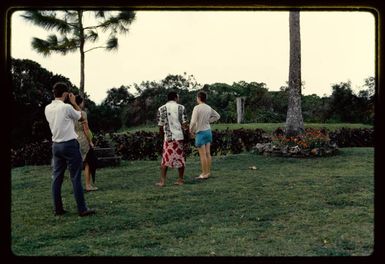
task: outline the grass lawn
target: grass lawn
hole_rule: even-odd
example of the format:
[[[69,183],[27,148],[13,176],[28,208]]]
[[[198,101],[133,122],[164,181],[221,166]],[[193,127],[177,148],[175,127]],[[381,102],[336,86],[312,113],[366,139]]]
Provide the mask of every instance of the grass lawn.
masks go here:
[[[31,166],[12,169],[12,202],[11,223],[12,249],[15,255],[40,256],[65,255],[88,256],[261,256],[363,256],[371,254],[374,243],[373,201],[374,197],[374,148],[342,148],[338,156],[309,159],[299,159],[261,156],[247,153],[236,155],[214,157],[212,178],[205,181],[193,180],[199,174],[199,162],[196,156],[187,159],[186,184],[182,186],[173,186],[178,171],[170,169],[166,188],[158,188],[153,185],[159,179],[159,161],[124,161],[120,167],[99,169],[97,176],[98,191],[85,194],[88,205],[98,210],[96,215],[82,218],[77,215],[70,181],[67,176],[63,186],[64,207],[70,212],[63,216],[53,216],[50,189],[50,166]],[[256,166],[257,170],[250,170],[249,166]]]
[[[269,133],[270,133],[279,127],[284,128],[286,123],[257,123],[235,124],[216,123],[211,125],[213,129],[223,130],[228,129],[232,130],[241,128],[248,129],[254,129],[259,128],[264,130]],[[305,127],[320,128],[326,128],[332,131],[343,127],[348,128],[371,128],[374,126],[365,124],[345,123],[305,123]],[[142,130],[152,132],[158,132],[158,127],[154,125],[153,126],[149,125],[143,125],[145,126],[132,127],[128,128],[124,128],[119,131],[121,133],[128,131],[129,132],[134,132]]]

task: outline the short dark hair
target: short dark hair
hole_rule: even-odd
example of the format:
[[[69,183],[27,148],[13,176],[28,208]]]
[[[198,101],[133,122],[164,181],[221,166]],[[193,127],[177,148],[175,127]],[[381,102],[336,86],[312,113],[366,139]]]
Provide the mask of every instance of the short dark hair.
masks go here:
[[[76,104],[79,105],[84,101],[83,97],[81,95],[77,95],[75,98]]]
[[[176,100],[178,96],[177,92],[175,91],[170,91],[167,96],[168,100]]]
[[[198,99],[199,97],[201,101],[205,103],[207,99],[207,94],[203,91],[199,91],[197,95]]]
[[[57,98],[62,97],[64,92],[69,92],[69,88],[67,84],[68,83],[62,82],[58,82],[53,85],[53,91],[55,98]]]

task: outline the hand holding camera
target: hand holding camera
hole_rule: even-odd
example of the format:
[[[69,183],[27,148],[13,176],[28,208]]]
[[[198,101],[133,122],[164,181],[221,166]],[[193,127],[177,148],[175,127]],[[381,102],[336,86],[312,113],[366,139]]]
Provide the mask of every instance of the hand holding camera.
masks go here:
[[[68,98],[70,102],[72,105],[76,105],[76,97],[73,93],[69,93],[68,96]]]

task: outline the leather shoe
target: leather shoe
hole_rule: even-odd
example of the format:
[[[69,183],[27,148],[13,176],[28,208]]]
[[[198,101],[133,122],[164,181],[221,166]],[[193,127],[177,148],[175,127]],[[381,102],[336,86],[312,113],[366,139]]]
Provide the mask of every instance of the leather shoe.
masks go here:
[[[92,209],[87,209],[86,211],[80,212],[79,211],[79,216],[82,216],[80,217],[91,215],[96,213],[96,211]]]
[[[69,211],[63,210],[58,210],[60,211],[55,211],[54,215],[57,216],[63,215]]]

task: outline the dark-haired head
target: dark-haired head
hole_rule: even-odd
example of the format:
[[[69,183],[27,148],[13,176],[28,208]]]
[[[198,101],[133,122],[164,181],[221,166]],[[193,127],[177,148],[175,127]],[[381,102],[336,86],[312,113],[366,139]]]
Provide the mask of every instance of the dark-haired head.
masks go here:
[[[168,101],[173,100],[173,101],[177,101],[178,97],[178,96],[177,92],[173,91],[170,91],[168,94],[167,99],[168,97]]]
[[[82,96],[81,95],[77,95],[75,99],[77,105],[80,106],[80,105],[84,100]]]
[[[197,96],[201,102],[206,103],[207,98],[207,94],[203,91],[199,91],[197,95]]]
[[[58,82],[53,85],[53,91],[55,98],[59,98],[62,97],[65,92],[69,92],[69,88],[67,84],[63,82]]]

